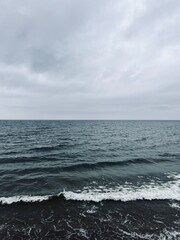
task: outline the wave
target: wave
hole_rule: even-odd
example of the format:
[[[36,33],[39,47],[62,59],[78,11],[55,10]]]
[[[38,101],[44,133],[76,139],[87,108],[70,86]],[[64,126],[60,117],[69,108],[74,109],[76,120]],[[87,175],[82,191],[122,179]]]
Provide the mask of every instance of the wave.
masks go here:
[[[0,204],[9,204],[21,202],[32,203],[37,202],[57,200],[87,201],[90,202],[98,202],[110,200],[113,201],[120,201],[124,202],[142,200],[175,200],[180,201],[180,174],[175,176],[174,175],[174,180],[165,183],[157,184],[152,182],[148,185],[143,185],[139,187],[131,186],[118,186],[115,188],[108,188],[105,186],[100,186],[96,188],[87,187],[80,191],[64,191],[56,195],[32,196],[20,196],[4,197],[0,197]]]
[[[179,153],[163,153],[158,155],[161,157],[178,157],[179,159],[180,155]]]
[[[78,143],[68,142],[70,141],[65,141],[62,143],[60,143],[56,145],[48,146],[39,146],[32,148],[29,149],[29,151],[38,152],[47,152],[57,150],[65,149],[77,146],[79,145]]]
[[[94,169],[110,167],[123,166],[128,166],[134,164],[150,164],[157,163],[162,161],[164,162],[169,160],[155,159],[151,159],[139,158],[135,158],[133,159],[124,160],[118,161],[103,161],[92,163],[93,162],[88,163],[84,163],[72,165],[62,167],[61,169],[65,171],[87,170]]]
[[[82,170],[88,169],[86,170],[97,168],[101,168],[117,166],[122,166],[134,164],[140,164],[144,163],[147,164],[151,164],[152,162],[151,160],[140,158],[136,158],[138,159],[133,159],[121,161],[104,161],[92,163],[84,163],[73,165],[63,167],[63,170]]]
[[[151,164],[155,163],[168,161],[169,160],[161,159],[151,159],[139,158],[136,158],[132,159],[117,161],[104,161],[84,163],[80,163],[64,166],[60,166],[44,168],[43,167],[37,168],[23,169],[23,173],[27,172],[31,172],[32,170],[37,172],[40,171],[48,171],[52,172],[53,170],[57,171],[75,171],[86,170],[102,168],[110,167],[123,166],[128,166],[134,164]],[[61,156],[61,158],[51,157],[52,156],[48,157],[24,157],[4,158],[0,159],[0,164],[15,163],[33,162],[40,161],[47,162],[51,161],[57,162],[64,158],[64,160],[66,156]],[[68,158],[73,158],[77,157],[74,154],[70,155],[66,154]],[[19,173],[19,168],[18,171]]]
[[[137,142],[145,141],[149,138],[145,137],[143,137],[139,139],[134,140]]]
[[[65,144],[61,144],[63,145],[57,144],[59,145],[51,146],[41,146],[33,148],[30,148],[29,151],[38,152],[44,152],[48,151],[49,152],[50,151],[57,150],[61,148],[65,148],[68,146]]]
[[[35,157],[37,156],[29,157],[24,156],[20,157],[22,156],[18,156],[16,157],[12,157],[6,158],[8,157],[4,158],[5,157],[1,158],[0,159],[0,164],[18,163],[33,162],[38,161],[36,162],[41,161],[55,161],[59,159],[52,157],[47,158],[49,157]]]

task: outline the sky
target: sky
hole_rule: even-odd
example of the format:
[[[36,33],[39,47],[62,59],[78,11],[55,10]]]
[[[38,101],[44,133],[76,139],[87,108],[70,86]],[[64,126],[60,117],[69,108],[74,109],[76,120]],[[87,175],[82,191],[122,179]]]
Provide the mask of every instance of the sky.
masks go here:
[[[180,0],[71,0],[0,0],[0,119],[127,119],[169,119],[180,120]]]

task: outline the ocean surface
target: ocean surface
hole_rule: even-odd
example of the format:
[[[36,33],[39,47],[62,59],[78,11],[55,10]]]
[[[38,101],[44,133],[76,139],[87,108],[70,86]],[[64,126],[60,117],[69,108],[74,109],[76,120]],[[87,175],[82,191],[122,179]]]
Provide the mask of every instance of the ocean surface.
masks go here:
[[[180,121],[29,121],[8,121],[2,120],[0,124],[0,239],[127,239],[180,239]]]

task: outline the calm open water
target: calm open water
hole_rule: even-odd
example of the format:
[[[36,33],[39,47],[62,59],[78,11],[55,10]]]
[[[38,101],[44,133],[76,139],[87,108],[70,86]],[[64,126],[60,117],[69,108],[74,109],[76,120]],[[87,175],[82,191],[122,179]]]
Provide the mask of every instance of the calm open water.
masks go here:
[[[180,239],[180,121],[0,121],[0,239]]]

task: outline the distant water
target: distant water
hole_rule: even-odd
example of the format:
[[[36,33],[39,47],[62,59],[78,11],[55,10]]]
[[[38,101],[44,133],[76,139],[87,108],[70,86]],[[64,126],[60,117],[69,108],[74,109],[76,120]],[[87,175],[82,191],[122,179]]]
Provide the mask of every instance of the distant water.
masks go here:
[[[0,239],[180,239],[180,121],[0,121]]]

